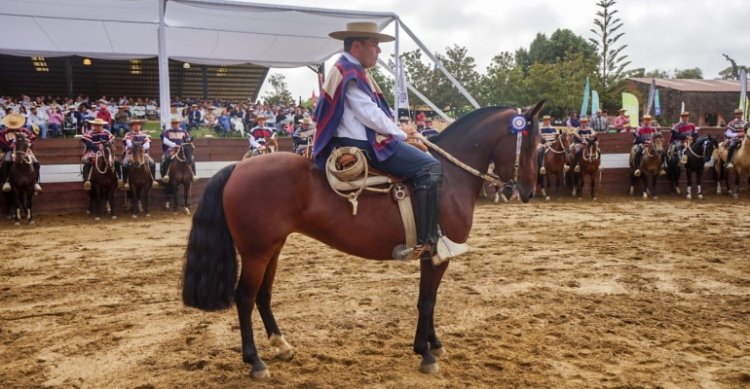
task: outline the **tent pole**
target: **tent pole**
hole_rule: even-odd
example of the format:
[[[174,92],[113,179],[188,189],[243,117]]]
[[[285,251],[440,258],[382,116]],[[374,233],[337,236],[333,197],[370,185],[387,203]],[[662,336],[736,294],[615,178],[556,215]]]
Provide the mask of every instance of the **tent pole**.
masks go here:
[[[71,57],[67,57],[65,60],[66,82],[66,86],[67,94],[69,98],[73,98],[73,81],[72,62]]]
[[[396,20],[395,27],[395,37],[394,48],[395,68],[396,74],[394,77],[394,82],[395,86],[394,91],[394,100],[395,114],[393,115],[393,119],[395,123],[399,123],[399,97],[401,92],[400,88],[400,84],[398,75],[400,74],[399,69],[401,65],[400,61],[399,32],[399,24]]]
[[[202,77],[202,89],[203,99],[206,100],[208,99],[208,77],[207,66],[205,65],[201,65]]]
[[[159,15],[158,38],[158,47],[159,53],[158,58],[159,80],[159,90],[160,98],[159,100],[161,129],[167,128],[170,118],[170,109],[171,105],[170,86],[168,55],[166,41],[166,28],[164,20],[165,16],[165,12],[166,0],[159,0]]]
[[[443,118],[449,123],[454,122],[451,118],[441,110],[431,101],[418,90],[410,84],[407,83],[407,88],[411,91],[424,102],[434,111]],[[384,68],[392,74],[394,78],[398,78],[397,73],[391,68],[381,59],[379,57],[378,63]]]
[[[435,64],[437,69],[441,70],[451,82],[467,99],[476,109],[481,108],[478,103],[471,95],[445,68],[442,64],[426,47],[406,25],[401,22],[400,18],[397,18],[397,22],[419,47],[423,50],[427,57],[431,59]]]

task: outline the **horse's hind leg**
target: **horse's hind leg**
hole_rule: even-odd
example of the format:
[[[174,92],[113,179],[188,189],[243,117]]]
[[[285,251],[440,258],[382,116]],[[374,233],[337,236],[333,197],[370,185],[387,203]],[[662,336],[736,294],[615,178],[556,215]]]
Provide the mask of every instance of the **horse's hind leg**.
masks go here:
[[[436,357],[444,353],[444,349],[442,344],[436,336],[433,322],[436,299],[438,288],[443,275],[447,268],[448,261],[438,266],[433,266],[430,260],[422,260],[420,263],[420,287],[417,307],[419,313],[413,351],[423,357],[420,366],[421,371],[427,373],[436,373],[439,369]]]
[[[294,349],[284,338],[277,324],[271,308],[272,288],[277,266],[280,248],[274,255],[266,268],[262,284],[258,292],[256,299],[256,304],[271,344],[278,348],[278,352],[277,357],[282,360],[287,361],[291,360],[294,354]]]

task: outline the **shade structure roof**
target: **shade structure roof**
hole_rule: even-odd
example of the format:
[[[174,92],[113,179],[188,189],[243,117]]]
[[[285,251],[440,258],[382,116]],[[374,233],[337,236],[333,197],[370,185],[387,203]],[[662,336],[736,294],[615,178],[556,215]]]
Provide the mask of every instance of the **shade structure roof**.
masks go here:
[[[374,21],[381,31],[398,17],[392,13],[351,11],[264,4],[233,0],[164,0],[166,4],[164,12],[164,22],[166,30],[166,53],[169,58],[192,63],[212,65],[227,65],[247,63],[270,67],[296,67],[321,63],[342,48],[341,42],[328,37],[328,32],[344,29],[348,21]],[[0,0],[0,23],[8,31],[15,31],[20,39],[0,39],[0,54],[27,56],[67,56],[74,55],[105,59],[128,59],[152,57],[159,55],[158,30],[160,22],[160,0]]]
[[[707,92],[711,93],[732,92],[740,93],[740,84],[738,80],[715,80],[693,79],[655,79],[656,86],[662,88],[668,88],[683,92]],[[630,80],[641,83],[650,85],[653,79],[649,78],[630,78]]]

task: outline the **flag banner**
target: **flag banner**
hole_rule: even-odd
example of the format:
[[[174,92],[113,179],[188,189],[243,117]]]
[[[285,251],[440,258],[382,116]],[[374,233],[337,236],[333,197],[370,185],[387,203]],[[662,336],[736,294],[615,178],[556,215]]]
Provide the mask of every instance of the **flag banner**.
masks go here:
[[[591,112],[592,116],[596,114],[600,109],[599,104],[599,99],[598,92],[594,90],[592,90],[591,95],[592,100],[591,107]]]
[[[583,117],[586,116],[588,105],[588,101],[590,92],[590,88],[589,79],[587,76],[586,80],[583,93],[582,107],[581,108],[579,117]]]
[[[685,112],[685,104],[683,100],[681,103],[680,115],[681,114],[683,113],[681,112]]]
[[[635,95],[628,93],[622,93],[622,107],[627,110],[627,112],[630,116],[630,126],[637,129],[639,122],[639,105],[637,97]]]
[[[646,110],[643,115],[650,114],[653,105],[656,87],[655,79],[652,78],[652,82],[650,88],[647,101],[647,105]]]
[[[740,95],[739,108],[743,110],[743,120],[746,120],[747,116],[747,74],[744,68],[740,70]]]
[[[655,92],[654,101],[654,106],[655,116],[660,116],[661,114],[661,110],[659,94],[659,89],[657,88]]]
[[[407,83],[405,75],[403,64],[399,58],[398,69],[398,81],[397,86],[398,90],[398,94],[397,111],[401,108],[409,110],[408,91],[407,87]]]

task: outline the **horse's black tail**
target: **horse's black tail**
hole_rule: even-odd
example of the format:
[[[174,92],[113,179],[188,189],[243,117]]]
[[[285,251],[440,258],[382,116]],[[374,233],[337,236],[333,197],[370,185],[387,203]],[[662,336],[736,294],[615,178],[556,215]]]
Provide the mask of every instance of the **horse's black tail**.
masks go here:
[[[185,305],[207,311],[215,311],[231,307],[234,301],[235,284],[237,269],[235,246],[225,219],[225,214],[223,204],[223,196],[224,188],[235,167],[235,163],[223,168],[212,177],[207,186],[193,218],[186,251],[183,273],[183,289],[182,298]]]

